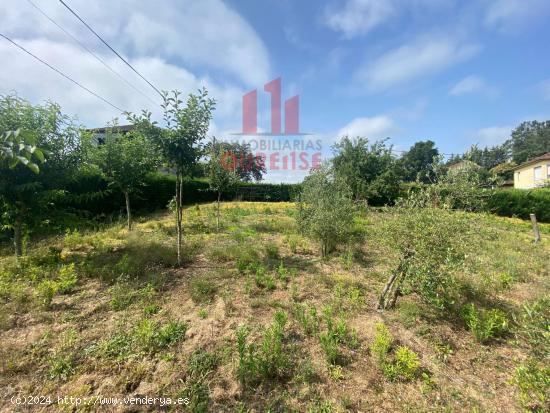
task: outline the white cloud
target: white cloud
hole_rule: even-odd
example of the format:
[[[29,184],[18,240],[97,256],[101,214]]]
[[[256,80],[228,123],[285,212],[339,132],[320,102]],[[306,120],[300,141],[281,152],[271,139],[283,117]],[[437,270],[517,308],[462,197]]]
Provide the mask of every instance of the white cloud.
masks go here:
[[[112,2],[105,0],[91,2],[86,0],[72,0],[70,6],[76,11],[99,33],[120,52],[131,57],[141,56],[160,57],[190,67],[214,68],[232,76],[250,86],[260,84],[269,79],[270,66],[268,53],[263,43],[251,26],[241,16],[220,0],[167,0],[159,3],[145,0],[121,0]],[[62,42],[69,41],[65,35],[28,3],[15,0],[3,0],[0,22],[4,33],[21,38],[45,38]],[[98,40],[59,3],[46,0],[34,0],[45,12],[62,26],[97,50],[105,50]]]
[[[223,130],[241,119],[241,96],[250,86],[269,78],[269,61],[266,49],[252,28],[235,12],[219,0],[206,0],[201,2],[167,0],[161,5],[156,2],[123,0],[115,2],[74,0],[69,4],[99,33],[120,52],[147,78],[160,89],[183,91],[182,98],[204,85],[218,102],[214,117],[215,125]],[[28,3],[11,0],[4,0],[0,17],[2,32],[88,88],[96,92],[124,110],[137,111],[149,108],[158,119],[160,109],[127,85],[76,44]],[[0,94],[15,91],[21,96],[35,103],[50,99],[60,104],[64,113],[78,116],[79,120],[89,127],[102,125],[120,113],[52,71],[3,39],[0,39],[0,50],[3,60],[0,70]],[[159,96],[106,48],[58,2],[34,0],[46,13],[98,55],[119,73],[156,102],[160,102]]]
[[[477,92],[484,89],[486,85],[484,81],[479,76],[471,75],[461,80],[453,86],[449,93],[455,96],[461,95],[469,93]]]
[[[6,42],[0,42],[0,53],[5,60],[0,70],[0,93],[9,93],[16,90],[20,96],[37,103],[50,99],[60,104],[64,113],[75,115],[87,126],[100,126],[121,114],[94,96],[86,92]],[[160,107],[152,105],[149,101],[131,89],[108,71],[89,54],[81,53],[79,49],[70,45],[44,39],[32,40],[15,40],[32,52],[42,56],[48,62],[55,62],[67,74],[122,109],[137,112],[145,108],[150,109],[158,120],[160,116]],[[136,68],[155,84],[162,88],[168,88],[175,84],[185,95],[205,85],[211,96],[220,101],[215,114],[217,120],[239,117],[242,91],[238,87],[222,86],[206,78],[199,78],[185,69],[168,63],[160,58],[150,57],[143,57],[129,60]],[[125,70],[124,64],[115,57],[105,55],[101,57],[120,74]],[[144,87],[141,88],[156,101],[160,101],[159,97]],[[122,124],[126,119],[120,119]]]
[[[483,128],[478,130],[474,133],[474,137],[477,143],[484,146],[493,146],[498,145],[502,143],[510,137],[513,127],[509,126],[493,126],[491,127]]]
[[[371,63],[367,63],[358,69],[354,78],[368,91],[373,92],[383,91],[397,85],[401,85],[420,77],[439,72],[453,65],[468,59],[478,52],[479,46],[469,43],[462,42],[457,39],[434,36],[423,37],[403,45],[384,54]]]
[[[344,136],[355,137],[359,136],[374,140],[385,138],[399,130],[394,123],[394,121],[389,116],[383,115],[371,117],[360,117],[353,120],[339,130],[336,134],[336,139],[339,139]]]
[[[496,0],[491,3],[487,10],[485,18],[485,22],[487,26],[491,27],[503,32],[514,32],[525,28],[529,25],[533,25],[534,23],[541,22],[550,14],[550,3],[546,0]]]
[[[324,23],[329,27],[335,31],[341,32],[346,38],[350,38],[367,33],[390,18],[395,12],[395,8],[392,1],[368,0],[348,0],[341,9],[337,9],[330,7],[325,10]]]

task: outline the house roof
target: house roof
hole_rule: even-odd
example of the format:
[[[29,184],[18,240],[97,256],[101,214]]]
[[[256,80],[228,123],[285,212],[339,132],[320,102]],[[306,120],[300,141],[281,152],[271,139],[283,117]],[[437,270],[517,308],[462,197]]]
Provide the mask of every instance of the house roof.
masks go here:
[[[521,169],[534,163],[540,162],[541,161],[550,160],[550,152],[547,153],[529,160],[519,165],[512,170],[516,170]]]

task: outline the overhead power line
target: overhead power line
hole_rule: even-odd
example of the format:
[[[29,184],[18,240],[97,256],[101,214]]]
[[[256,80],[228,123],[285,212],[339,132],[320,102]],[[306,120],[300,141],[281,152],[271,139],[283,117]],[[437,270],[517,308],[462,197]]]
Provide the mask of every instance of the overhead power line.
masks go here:
[[[34,58],[68,80],[109,105],[115,109],[121,112],[125,112],[124,110],[112,103],[95,92],[91,90],[77,81],[73,79],[58,69],[43,60],[19,44],[14,41],[10,38],[1,33],[0,32],[0,36],[2,37],[18,48]]]
[[[107,47],[120,59],[129,67],[139,76],[146,82],[162,97],[164,97],[160,90],[156,87],[148,80],[138,71],[111,46],[88,24],[70,7],[62,0],[59,0],[61,4],[62,4],[82,23]]]
[[[152,104],[157,105],[157,103],[152,99],[117,72],[110,66],[101,58],[92,51],[85,45],[48,15],[39,7],[31,0],[27,0],[30,5],[31,5],[52,23],[56,26],[62,31],[76,43],[85,51],[89,53],[112,73],[122,80],[126,84],[141,95],[151,102]]]

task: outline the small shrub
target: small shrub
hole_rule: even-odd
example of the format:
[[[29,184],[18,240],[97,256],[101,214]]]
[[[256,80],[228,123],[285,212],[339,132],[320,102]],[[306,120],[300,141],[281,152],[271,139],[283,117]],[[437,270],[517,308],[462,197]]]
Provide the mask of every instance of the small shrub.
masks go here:
[[[398,346],[393,353],[392,348],[394,344],[394,339],[389,330],[383,323],[376,324],[376,331],[374,339],[370,347],[372,355],[375,356],[377,362],[380,369],[386,378],[392,381],[399,380],[405,381],[414,379],[418,374],[420,366],[420,362],[417,354],[409,348],[405,346]]]
[[[375,356],[377,360],[381,363],[385,362],[385,361],[394,341],[394,339],[389,330],[383,323],[378,323],[376,326],[376,331],[374,339],[370,347],[371,353]]]
[[[190,283],[189,287],[190,291],[191,297],[195,303],[208,303],[212,301],[217,291],[217,288],[213,282],[207,279],[201,278],[194,278]]]
[[[488,311],[481,311],[476,308],[474,304],[470,303],[463,306],[461,310],[461,315],[468,329],[473,332],[475,339],[481,343],[485,343],[494,338],[504,335],[508,330],[508,319],[505,313],[498,309],[492,309]]]
[[[273,322],[268,328],[264,329],[261,342],[257,345],[253,343],[247,344],[248,330],[243,326],[239,327],[236,332],[238,357],[237,376],[243,385],[250,384],[254,384],[264,380],[282,379],[287,377],[289,373],[290,363],[284,344],[284,328],[287,321],[287,315],[282,311],[276,311]]]
[[[346,321],[342,318],[334,320],[331,307],[326,307],[324,310],[324,318],[327,326],[327,330],[319,335],[319,340],[327,360],[331,364],[344,364],[346,361],[341,351],[340,346],[345,345],[352,348],[358,347],[358,342],[355,331],[348,328]]]
[[[75,269],[75,265],[76,264],[72,263],[68,265],[64,265],[60,267],[58,281],[57,280],[58,291],[62,294],[67,294],[72,292],[78,281],[78,277]]]
[[[43,308],[48,309],[50,308],[53,298],[56,293],[58,288],[57,283],[51,280],[43,280],[36,287],[40,304]]]
[[[417,354],[406,346],[398,346],[395,352],[394,373],[398,379],[399,378],[406,380],[411,380],[417,376],[420,365],[420,361]]]
[[[319,242],[321,249],[321,254],[324,258],[340,244],[346,243],[350,240],[353,230],[353,203],[349,186],[341,179],[334,176],[334,172],[329,168],[325,166],[314,171],[304,180],[298,206],[298,213],[297,222],[302,232],[306,235]]]

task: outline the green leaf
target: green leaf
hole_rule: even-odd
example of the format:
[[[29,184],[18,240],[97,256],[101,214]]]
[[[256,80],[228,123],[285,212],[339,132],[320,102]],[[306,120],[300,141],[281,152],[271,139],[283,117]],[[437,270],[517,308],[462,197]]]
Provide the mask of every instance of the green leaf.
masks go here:
[[[22,156],[16,156],[16,157],[19,161],[20,162],[24,165],[28,165],[29,164],[29,160],[26,157]]]
[[[27,164],[27,167],[36,174],[40,173],[39,172],[39,167],[34,163],[31,162]]]

